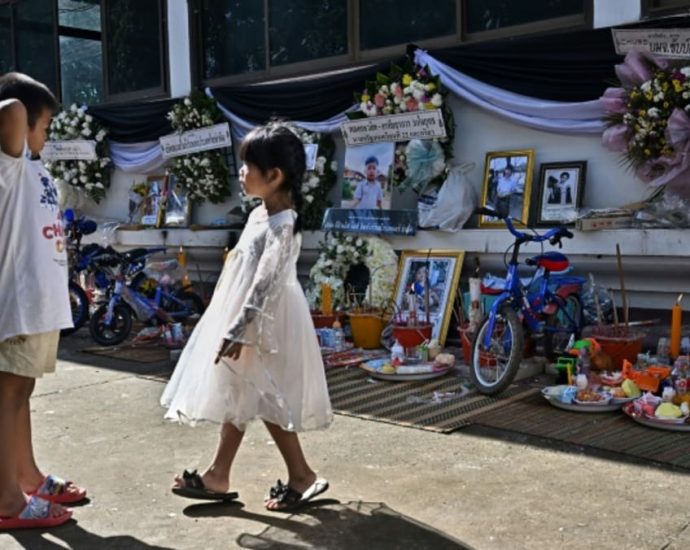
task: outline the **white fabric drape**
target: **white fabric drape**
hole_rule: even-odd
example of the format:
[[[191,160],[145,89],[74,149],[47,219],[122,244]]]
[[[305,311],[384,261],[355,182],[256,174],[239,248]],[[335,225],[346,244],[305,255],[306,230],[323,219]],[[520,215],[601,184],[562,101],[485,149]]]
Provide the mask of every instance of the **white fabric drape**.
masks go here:
[[[117,168],[127,173],[134,173],[145,174],[157,172],[165,165],[166,159],[163,158],[159,142],[155,141],[136,143],[121,143],[110,140],[109,144],[111,157],[114,164]]]

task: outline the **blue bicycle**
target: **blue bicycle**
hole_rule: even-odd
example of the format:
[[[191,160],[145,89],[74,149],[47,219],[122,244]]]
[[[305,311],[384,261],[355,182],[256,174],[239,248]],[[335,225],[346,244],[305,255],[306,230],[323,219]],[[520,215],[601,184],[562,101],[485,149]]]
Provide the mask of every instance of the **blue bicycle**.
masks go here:
[[[582,306],[580,295],[585,278],[552,274],[567,271],[570,265],[568,258],[559,252],[546,252],[528,259],[525,264],[537,268],[536,274],[532,279],[531,284],[525,285],[518,274],[520,246],[530,242],[548,242],[553,246],[562,246],[561,238],[572,238],[573,234],[565,227],[554,228],[541,235],[524,233],[516,230],[510,218],[502,216],[489,208],[478,208],[475,213],[501,219],[515,239],[506,255],[512,250],[511,258],[507,265],[505,284],[493,303],[487,316],[477,330],[472,347],[470,372],[473,382],[481,393],[488,395],[496,394],[504,390],[515,378],[524,354],[526,338],[543,337],[544,354],[551,359],[563,353],[570,341],[579,338],[583,323]]]

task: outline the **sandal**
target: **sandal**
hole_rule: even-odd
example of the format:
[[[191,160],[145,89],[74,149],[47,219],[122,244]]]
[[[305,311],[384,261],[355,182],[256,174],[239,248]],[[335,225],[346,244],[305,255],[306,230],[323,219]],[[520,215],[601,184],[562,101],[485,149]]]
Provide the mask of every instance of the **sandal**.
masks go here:
[[[87,491],[75,485],[72,481],[67,481],[54,475],[48,474],[36,489],[27,493],[30,496],[35,496],[50,502],[60,504],[75,504],[85,499]]]
[[[269,498],[266,500],[276,500],[280,506],[277,508],[265,508],[270,511],[292,511],[302,506],[317,496],[325,492],[329,487],[328,481],[322,478],[317,478],[313,484],[302,493],[299,492],[278,480],[275,486],[271,487],[269,491]]]
[[[63,513],[57,516],[51,515],[53,503],[38,496],[31,496],[20,513],[12,517],[0,517],[0,531],[30,528],[49,528],[61,525],[69,521],[72,516],[72,511],[65,509]]]
[[[237,492],[232,492],[222,493],[209,490],[205,486],[203,480],[196,470],[191,472],[184,470],[182,478],[185,486],[180,487],[173,487],[172,492],[177,495],[187,498],[206,500],[217,500],[225,502],[230,502],[236,500],[239,496]]]

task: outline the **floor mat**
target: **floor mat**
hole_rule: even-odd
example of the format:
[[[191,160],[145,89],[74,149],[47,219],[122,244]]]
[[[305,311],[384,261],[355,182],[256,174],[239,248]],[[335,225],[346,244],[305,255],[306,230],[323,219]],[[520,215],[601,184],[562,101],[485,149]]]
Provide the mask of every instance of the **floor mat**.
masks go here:
[[[328,369],[327,378],[332,406],[336,413],[377,421],[443,433],[447,433],[469,425],[472,418],[480,412],[503,408],[508,404],[537,393],[539,389],[526,385],[513,385],[497,397],[483,396],[475,390],[468,390],[458,375],[452,372],[442,377],[426,381],[402,382],[373,381],[365,372],[357,368]]]
[[[123,345],[125,346],[107,347],[94,347],[84,348],[79,351],[90,354],[143,363],[153,363],[166,361],[170,361],[170,349],[160,346],[139,346]]]
[[[473,416],[471,420],[473,424],[515,433],[530,435],[622,454],[639,459],[648,460],[690,470],[690,438],[687,433],[666,431],[647,427],[638,424],[620,412],[594,414],[573,412],[557,409],[551,406],[539,395],[532,395],[527,398],[507,405],[499,410],[485,411]]]

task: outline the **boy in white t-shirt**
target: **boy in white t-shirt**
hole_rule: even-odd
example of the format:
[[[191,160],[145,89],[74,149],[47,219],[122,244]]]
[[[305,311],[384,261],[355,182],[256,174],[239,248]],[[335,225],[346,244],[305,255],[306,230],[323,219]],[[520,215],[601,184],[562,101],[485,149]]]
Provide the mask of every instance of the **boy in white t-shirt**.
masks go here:
[[[365,166],[365,170],[366,180],[359,183],[355,191],[354,198],[355,200],[354,207],[358,209],[371,209],[382,208],[383,200],[383,192],[377,178],[379,174],[378,167],[378,159],[374,155],[366,159]]]
[[[52,115],[59,105],[46,86],[23,74],[9,73],[0,77],[0,213],[0,248],[3,258],[0,268],[0,287],[3,299],[0,308],[0,531],[24,528],[47,528],[62,524],[70,519],[72,512],[62,506],[85,499],[85,491],[73,484],[51,475],[44,475],[36,464],[31,437],[30,399],[37,378],[55,369],[59,331],[72,326],[68,289],[67,261],[62,222],[55,186],[38,156],[44,145]]]

